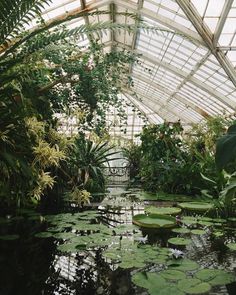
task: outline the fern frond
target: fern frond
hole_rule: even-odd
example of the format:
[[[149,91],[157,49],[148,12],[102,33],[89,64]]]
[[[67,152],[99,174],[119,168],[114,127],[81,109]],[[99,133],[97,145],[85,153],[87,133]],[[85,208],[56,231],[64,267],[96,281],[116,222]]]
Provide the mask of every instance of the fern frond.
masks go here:
[[[2,0],[0,10],[0,45],[10,41],[10,39],[16,37],[21,32],[25,25],[29,25],[30,21],[37,15],[39,15],[44,7],[49,4],[53,0]]]

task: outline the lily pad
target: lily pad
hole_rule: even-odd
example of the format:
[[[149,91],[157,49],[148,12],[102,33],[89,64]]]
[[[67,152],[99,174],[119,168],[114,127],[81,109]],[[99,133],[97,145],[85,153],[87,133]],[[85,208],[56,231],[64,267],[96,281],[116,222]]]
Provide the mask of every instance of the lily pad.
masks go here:
[[[15,234],[17,235],[11,234],[13,235],[4,235],[0,236],[0,240],[11,241],[11,240],[15,240],[19,239],[19,235]]]
[[[229,243],[225,245],[230,249],[234,251],[236,251],[236,243]]]
[[[40,238],[50,238],[54,236],[54,234],[50,232],[40,232],[36,234],[35,233],[35,237]]]
[[[176,228],[172,229],[172,232],[183,234],[187,234],[190,233],[190,230],[186,228]]]
[[[189,259],[180,259],[176,260],[173,260],[167,263],[169,268],[184,271],[190,271],[198,269],[200,267],[198,263]]]
[[[161,272],[160,271],[160,275],[166,279],[171,280],[180,280],[186,278],[186,274],[182,271],[172,269],[169,269],[165,270]]]
[[[196,278],[209,283],[210,285],[214,286],[221,285],[225,285],[231,283],[235,281],[235,278],[233,274],[219,269],[204,269],[200,270],[195,274]]]
[[[156,257],[150,258],[150,261],[148,261],[148,259],[145,260],[145,261],[153,263],[160,264],[166,264],[166,262],[168,258],[168,256],[164,255],[159,255]]]
[[[147,215],[143,214],[138,214],[133,217],[133,223],[141,227],[148,228],[170,228],[175,226],[176,222],[175,218],[174,217],[162,215],[154,214]]]
[[[55,233],[53,236],[57,239],[66,239],[64,240],[74,238],[76,237],[76,234],[69,232],[62,232],[60,233]]]
[[[211,286],[207,283],[205,282],[201,282],[201,280],[197,279],[187,278],[189,279],[184,279],[178,282],[178,283],[177,287],[182,291],[188,294],[203,294],[207,293],[211,290]]]
[[[151,295],[172,295],[170,294],[179,295],[185,295],[185,293],[176,288],[177,287],[173,284],[168,283],[168,285],[165,285],[160,289],[161,288],[151,287],[148,289],[148,293]]]
[[[224,233],[221,231],[215,231],[212,233],[214,237],[219,238],[224,236]]]
[[[225,219],[219,218],[215,218],[211,221],[218,223],[225,223],[228,221]]]
[[[168,243],[175,245],[184,246],[189,245],[191,243],[191,239],[179,238],[175,237],[177,238],[172,238],[168,239]]]
[[[144,209],[146,213],[151,214],[168,215],[176,215],[181,213],[181,208],[175,207],[161,207],[149,206]]]
[[[213,204],[204,202],[184,202],[182,203],[178,203],[178,206],[183,209],[190,211],[199,212],[204,212],[212,209],[214,206]]]
[[[208,221],[201,220],[197,222],[199,223],[198,224],[206,226],[210,226],[217,225],[212,222]]]
[[[195,229],[191,230],[191,233],[197,235],[201,235],[206,234],[206,231],[199,229]]]
[[[138,286],[146,289],[153,288],[157,289],[161,288],[166,285],[166,280],[158,274],[157,273],[145,272],[136,272],[132,277],[132,281],[134,284]]]
[[[183,216],[181,220],[183,223],[183,224],[188,225],[192,225],[197,224],[197,219],[195,217],[189,216]]]
[[[84,244],[80,244],[73,242],[71,243],[66,243],[58,246],[57,249],[62,252],[66,252],[75,253],[79,252],[80,250],[84,250],[86,249],[86,245]]]
[[[132,260],[132,262],[128,261],[124,261],[119,264],[119,267],[126,269],[135,268],[142,268],[146,266],[146,264],[140,261],[136,260]]]

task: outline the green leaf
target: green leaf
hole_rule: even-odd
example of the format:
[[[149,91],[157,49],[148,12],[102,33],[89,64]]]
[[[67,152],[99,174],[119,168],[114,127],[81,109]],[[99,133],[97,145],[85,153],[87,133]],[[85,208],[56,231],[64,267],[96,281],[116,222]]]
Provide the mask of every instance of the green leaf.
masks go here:
[[[176,225],[176,221],[174,217],[162,215],[154,214],[147,215],[143,214],[138,214],[134,216],[133,217],[133,223],[139,226],[147,228],[170,228],[175,226]]]
[[[64,240],[74,238],[76,237],[76,234],[69,232],[60,232],[62,233],[57,233],[53,234],[53,237],[57,239],[66,239]]]
[[[171,280],[180,280],[185,278],[186,276],[186,274],[182,271],[172,269],[168,269],[166,270],[165,270],[161,272],[160,273],[161,276],[166,279]]]
[[[188,211],[204,212],[209,210],[213,208],[214,206],[214,205],[210,203],[200,202],[184,202],[182,203],[178,203],[178,207],[179,206],[183,209],[190,210]]]
[[[168,239],[168,243],[175,245],[184,246],[189,245],[191,243],[191,239],[179,238],[175,237],[177,238],[172,238]]]
[[[54,234],[50,232],[42,232],[35,234],[35,237],[40,238],[49,238],[54,237]]]
[[[183,234],[191,233],[190,232],[190,230],[186,228],[176,228],[172,229],[172,232]]]
[[[230,162],[231,161],[235,159],[236,153],[236,125],[233,125],[228,128],[227,134],[223,136],[217,141],[215,158],[216,164],[219,169],[222,169],[226,167]]]
[[[190,271],[198,269],[200,267],[198,263],[189,259],[181,259],[179,260],[173,260],[169,262],[168,263],[169,268],[184,271]]]
[[[173,295],[171,294],[178,295],[182,295],[186,294],[184,293],[178,289],[177,289],[175,285],[172,285],[168,283],[168,285],[164,285],[161,289],[159,288],[151,287],[148,289],[148,293],[151,295]]]
[[[145,272],[138,272],[132,276],[132,279],[131,279],[134,284],[138,286],[146,289],[153,288],[157,288],[157,289],[161,288],[166,285],[166,280],[157,273]]]
[[[236,243],[232,243],[234,242],[226,244],[226,246],[230,249],[234,251],[236,251]]]
[[[211,287],[208,283],[202,282],[200,281],[202,280],[189,278],[188,279],[184,279],[178,282],[178,283],[177,287],[182,291],[188,294],[204,294],[208,293],[211,289]]]
[[[214,184],[218,184],[216,182],[211,179],[210,179],[202,174],[203,173],[200,173],[201,177],[205,180]]]
[[[191,233],[197,235],[201,235],[206,234],[206,231],[199,229],[195,229],[191,230]]]
[[[168,215],[176,215],[181,213],[181,209],[176,207],[161,207],[149,206],[144,209],[146,213],[151,214]]]
[[[235,281],[235,278],[233,274],[219,269],[202,269],[195,274],[196,278],[201,280],[207,282],[213,286],[221,285],[225,285],[231,283]]]
[[[82,243],[82,244],[77,243],[75,242],[71,242],[73,243],[69,243],[63,244],[58,246],[57,249],[62,252],[69,252],[76,253],[82,250],[85,250],[86,249],[86,245]]]

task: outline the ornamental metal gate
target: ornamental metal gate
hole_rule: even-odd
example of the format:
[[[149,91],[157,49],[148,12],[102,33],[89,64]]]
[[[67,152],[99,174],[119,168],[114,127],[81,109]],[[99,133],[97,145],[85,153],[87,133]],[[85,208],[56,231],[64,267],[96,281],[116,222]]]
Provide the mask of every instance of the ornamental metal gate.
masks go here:
[[[130,175],[129,167],[108,167],[104,168],[104,173],[108,179],[107,179],[109,184],[116,185],[128,183],[130,179],[129,175]]]

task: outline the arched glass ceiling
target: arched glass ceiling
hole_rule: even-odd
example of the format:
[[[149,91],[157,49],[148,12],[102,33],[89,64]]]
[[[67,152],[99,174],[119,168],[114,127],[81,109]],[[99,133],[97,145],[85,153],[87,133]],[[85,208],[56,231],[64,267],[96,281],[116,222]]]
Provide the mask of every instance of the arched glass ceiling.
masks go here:
[[[53,0],[51,4],[42,15],[47,23],[56,18],[62,18],[76,13],[83,9],[94,10],[110,10],[110,15],[87,17],[72,20],[68,25],[72,27],[82,24],[109,20],[119,23],[134,24],[134,20],[126,16],[117,15],[117,12],[124,12],[137,13],[149,25],[157,26],[169,31],[162,34],[146,33],[141,30],[134,34],[112,32],[102,37],[102,41],[108,49],[115,45],[121,48],[125,47],[141,54],[143,65],[136,65],[130,68],[134,81],[133,89],[123,89],[123,94],[140,108],[141,112],[149,113],[148,119],[152,122],[159,122],[163,119],[170,121],[181,119],[183,123],[188,124],[199,122],[208,116],[219,115],[235,116],[236,100],[236,0],[115,0],[111,1],[103,0],[94,0],[90,1],[82,0]],[[89,45],[89,39],[81,40],[81,45]],[[36,26],[35,20],[31,26]],[[149,114],[157,114],[158,116],[153,116]],[[137,96],[132,96],[135,91]]]

